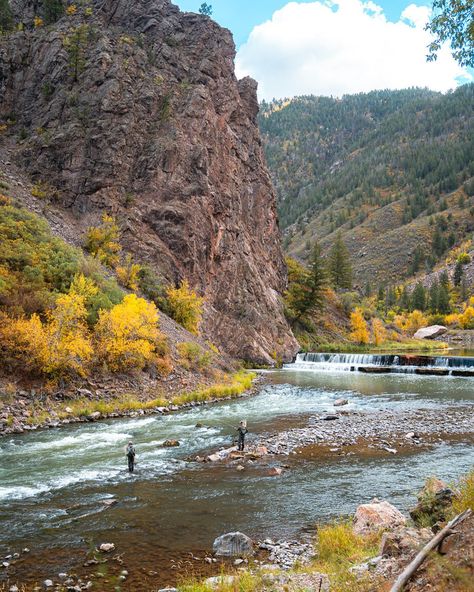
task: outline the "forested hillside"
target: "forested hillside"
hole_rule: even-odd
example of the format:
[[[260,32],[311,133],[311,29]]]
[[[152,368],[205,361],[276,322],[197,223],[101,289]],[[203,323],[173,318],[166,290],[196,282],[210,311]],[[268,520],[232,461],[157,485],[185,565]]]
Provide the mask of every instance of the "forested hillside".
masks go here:
[[[469,84],[445,95],[422,89],[410,89],[398,91],[377,91],[337,99],[311,96],[262,104],[260,120],[268,162],[278,196],[280,219],[285,235],[285,245],[290,254],[306,259],[314,238],[320,239],[324,252],[333,243],[339,230],[352,256],[355,280],[359,284],[401,280],[417,272],[430,269],[443,258],[449,248],[461,242],[474,229],[474,84]]]

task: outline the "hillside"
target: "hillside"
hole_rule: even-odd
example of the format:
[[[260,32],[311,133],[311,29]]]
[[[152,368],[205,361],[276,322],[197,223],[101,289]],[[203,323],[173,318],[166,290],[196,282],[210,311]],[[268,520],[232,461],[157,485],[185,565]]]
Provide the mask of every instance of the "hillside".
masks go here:
[[[230,33],[205,16],[182,12],[168,0],[145,0],[141,2],[91,0],[87,3],[11,0],[7,31],[0,38],[0,153],[4,175],[33,184],[33,196],[14,195],[21,205],[35,209],[51,224],[53,231],[69,243],[82,247],[86,231],[97,224],[105,212],[118,222],[122,249],[150,271],[162,288],[186,280],[205,299],[201,334],[233,357],[267,363],[279,358],[289,359],[298,347],[284,317],[281,296],[286,286],[286,270],[281,250],[274,194],[264,160],[257,123],[256,83],[248,78],[238,81],[234,73],[235,47]]]
[[[263,104],[259,118],[267,159],[277,193],[280,219],[285,235],[285,246],[290,254],[305,260],[311,240],[317,238],[327,250],[339,230],[352,255],[355,279],[359,286],[399,281],[422,269],[430,269],[443,258],[449,248],[461,242],[474,229],[474,85],[469,84],[445,95],[421,89],[394,91],[380,91],[344,97],[340,99],[310,96]]]

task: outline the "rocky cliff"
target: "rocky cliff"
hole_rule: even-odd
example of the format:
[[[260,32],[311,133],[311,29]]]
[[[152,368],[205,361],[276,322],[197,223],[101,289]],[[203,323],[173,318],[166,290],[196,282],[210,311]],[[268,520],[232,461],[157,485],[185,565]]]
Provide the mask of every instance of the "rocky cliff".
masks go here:
[[[205,16],[181,12],[168,0],[97,0],[64,4],[65,12],[52,20],[46,1],[10,0],[15,19],[22,29],[2,37],[0,43],[0,117],[7,126],[1,142],[14,148],[12,159],[36,182],[47,184],[49,197],[42,206],[45,217],[58,221],[57,230],[70,241],[80,242],[84,231],[105,211],[113,213],[121,223],[123,246],[171,283],[186,278],[207,298],[203,334],[234,356],[269,363],[275,356],[290,357],[298,347],[284,318],[280,295],[285,288],[286,272],[280,245],[274,194],[264,160],[256,119],[258,110],[255,82],[248,78],[238,81],[234,73],[235,47],[230,33]]]

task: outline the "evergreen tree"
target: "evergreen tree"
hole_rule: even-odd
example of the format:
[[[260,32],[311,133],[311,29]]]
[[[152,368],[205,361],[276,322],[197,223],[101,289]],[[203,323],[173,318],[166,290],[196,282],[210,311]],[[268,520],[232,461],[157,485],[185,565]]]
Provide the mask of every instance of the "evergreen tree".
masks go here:
[[[453,278],[455,287],[456,286],[460,286],[464,273],[462,261],[458,260],[455,267],[454,274]]]
[[[450,298],[449,291],[445,284],[440,283],[439,291],[438,308],[439,313],[444,314],[448,314],[450,311]]]
[[[414,251],[413,254],[413,260],[410,269],[410,274],[412,275],[418,272],[420,269],[425,259],[425,257],[423,249],[419,246],[417,246]]]
[[[64,8],[62,0],[43,0],[43,4],[44,16],[46,24],[51,24],[57,21],[64,13]]]
[[[0,33],[8,31],[13,28],[14,22],[13,15],[8,0],[0,0]]]
[[[443,286],[448,292],[450,287],[450,282],[449,277],[446,271],[445,271],[441,273],[439,283],[440,281],[440,286]]]
[[[342,239],[341,232],[338,232],[335,242],[329,254],[329,269],[332,281],[335,288],[346,289],[350,289],[352,286],[352,270],[350,260],[350,256],[347,248]]]
[[[469,289],[467,281],[465,275],[463,275],[460,288],[460,300],[463,302],[467,300],[469,296]]]
[[[443,254],[446,249],[446,240],[443,235],[438,225],[436,228],[433,235],[432,244],[433,253],[438,257]]]
[[[386,310],[387,310],[393,307],[396,303],[396,295],[394,287],[390,285],[386,292],[386,298],[385,302]]]
[[[415,287],[412,294],[412,299],[411,305],[414,310],[424,311],[426,308],[426,291],[422,283],[418,282]]]
[[[291,311],[291,315],[295,321],[297,321],[309,314],[324,310],[324,292],[327,286],[327,272],[325,264],[321,254],[321,248],[316,242],[313,247],[308,269],[306,269],[296,262],[289,260],[289,287],[286,296],[286,301],[287,305]]]
[[[436,279],[436,281],[434,281],[430,288],[429,297],[430,295],[430,310],[434,313],[438,312],[439,308],[439,283]]]
[[[400,298],[399,305],[402,310],[409,310],[410,306],[410,300],[408,291],[406,287],[407,286],[404,286],[401,293]]]
[[[199,13],[206,16],[212,16],[213,10],[212,5],[208,4],[205,2],[203,3],[202,3],[199,9]]]

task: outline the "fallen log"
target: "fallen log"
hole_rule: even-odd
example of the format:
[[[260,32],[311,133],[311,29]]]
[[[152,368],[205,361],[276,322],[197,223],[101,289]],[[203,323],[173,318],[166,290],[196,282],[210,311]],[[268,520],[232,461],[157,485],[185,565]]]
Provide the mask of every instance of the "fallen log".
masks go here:
[[[432,550],[439,546],[444,539],[453,533],[453,528],[469,516],[470,516],[473,510],[467,509],[449,522],[441,531],[436,534],[416,556],[412,561],[399,576],[390,590],[390,592],[402,592],[404,587],[424,561]]]

